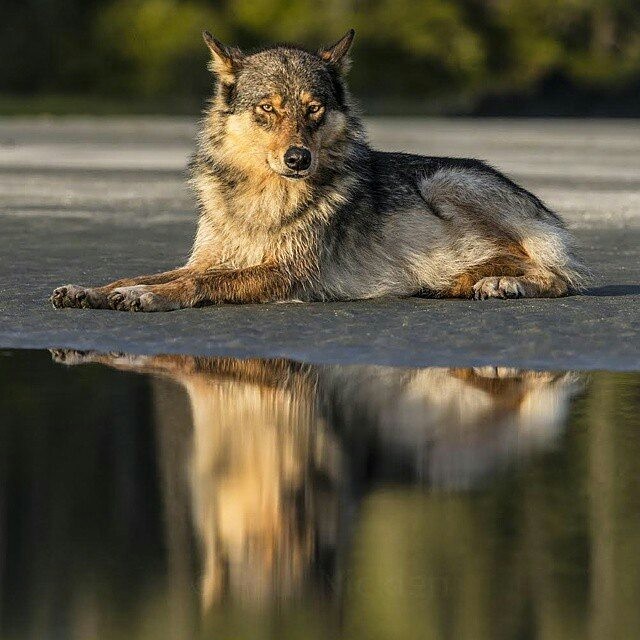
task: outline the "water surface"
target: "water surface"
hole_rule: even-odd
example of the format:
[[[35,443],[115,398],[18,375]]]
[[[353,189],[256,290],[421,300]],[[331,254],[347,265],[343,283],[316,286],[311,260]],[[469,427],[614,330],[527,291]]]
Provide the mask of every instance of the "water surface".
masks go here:
[[[92,639],[329,638],[370,639],[636,639],[640,623],[640,374],[537,372],[502,368],[408,369],[368,366],[311,366],[284,360],[252,360],[66,352],[16,351],[0,356],[0,639]]]

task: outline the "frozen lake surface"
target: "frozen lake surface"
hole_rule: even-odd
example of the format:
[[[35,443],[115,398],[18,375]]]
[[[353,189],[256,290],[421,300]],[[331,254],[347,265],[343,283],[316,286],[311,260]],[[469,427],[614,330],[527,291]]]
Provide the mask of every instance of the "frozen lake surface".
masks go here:
[[[47,299],[54,286],[68,283],[101,284],[119,277],[164,270],[182,263],[189,252],[195,225],[194,205],[184,183],[184,167],[192,146],[193,120],[157,118],[101,119],[4,119],[0,124],[0,256],[0,347],[65,347],[145,353],[176,353],[269,357],[278,356],[321,363],[370,363],[412,366],[502,365],[560,369],[575,368],[640,369],[640,125],[637,121],[451,120],[371,120],[371,141],[380,148],[484,158],[532,189],[565,217],[577,236],[584,258],[597,275],[588,294],[559,300],[472,301],[456,300],[390,299],[348,303],[296,305],[226,306],[159,314],[132,315],[80,310],[53,311]]]

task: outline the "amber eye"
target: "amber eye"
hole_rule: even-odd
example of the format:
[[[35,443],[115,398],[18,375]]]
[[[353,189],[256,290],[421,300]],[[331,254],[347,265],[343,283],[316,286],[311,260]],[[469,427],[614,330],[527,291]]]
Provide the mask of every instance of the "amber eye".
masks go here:
[[[267,103],[263,104],[261,104],[260,107],[263,111],[267,112],[271,112],[273,111],[273,107],[271,104]]]
[[[315,104],[310,104],[308,107],[308,113],[313,114],[317,113],[322,109],[322,105],[317,103]]]

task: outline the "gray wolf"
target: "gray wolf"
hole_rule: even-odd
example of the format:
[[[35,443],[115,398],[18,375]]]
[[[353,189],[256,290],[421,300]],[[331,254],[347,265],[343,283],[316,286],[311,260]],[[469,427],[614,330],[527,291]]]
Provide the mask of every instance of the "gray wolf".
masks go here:
[[[368,144],[363,124],[345,83],[349,50],[355,33],[351,30],[335,44],[315,52],[286,44],[249,54],[226,46],[204,31],[204,39],[211,52],[210,70],[216,75],[215,93],[203,117],[190,171],[199,209],[199,222],[192,253],[185,266],[163,273],[124,279],[96,288],[69,285],[57,288],[51,297],[54,307],[103,308],[136,311],[164,311],[221,303],[257,303],[287,300],[316,301],[362,299],[387,295],[479,298],[559,297],[582,289],[586,272],[572,252],[571,239],[558,216],[533,195],[482,161],[375,151]]]

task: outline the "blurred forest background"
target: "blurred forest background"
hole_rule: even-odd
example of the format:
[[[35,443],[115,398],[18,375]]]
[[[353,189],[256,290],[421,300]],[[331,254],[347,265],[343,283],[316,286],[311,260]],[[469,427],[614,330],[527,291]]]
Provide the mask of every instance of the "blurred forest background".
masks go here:
[[[640,116],[640,4],[639,0],[255,0],[4,0],[0,28],[0,112],[93,112],[196,113],[209,89],[210,78],[205,69],[206,51],[199,32],[206,27],[223,41],[250,48],[273,42],[291,41],[314,47],[335,40],[351,26],[357,29],[351,85],[370,113],[432,113],[499,115],[585,115]]]

